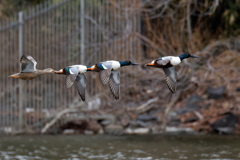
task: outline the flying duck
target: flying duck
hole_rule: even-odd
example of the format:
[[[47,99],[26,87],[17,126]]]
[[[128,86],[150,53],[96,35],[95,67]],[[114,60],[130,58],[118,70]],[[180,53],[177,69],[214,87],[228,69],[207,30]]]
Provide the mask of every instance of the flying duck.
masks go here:
[[[149,66],[153,67],[162,68],[164,70],[166,77],[167,75],[166,80],[169,90],[173,93],[177,92],[176,91],[177,75],[174,66],[175,66],[181,63],[182,60],[186,58],[198,58],[198,56],[192,55],[188,53],[184,53],[179,56],[167,56],[159,58],[155,60],[154,60],[150,63],[145,64],[145,66]]]
[[[53,69],[49,68],[41,70],[36,69],[37,62],[36,62],[32,56],[28,55],[29,56],[22,55],[20,61],[22,63],[21,67],[22,71],[20,73],[16,73],[12,75],[9,76],[9,77],[22,79],[23,80],[28,80],[33,79],[44,74],[52,73]]]
[[[70,88],[73,84],[75,82],[77,90],[79,94],[79,95],[83,101],[85,101],[85,97],[86,81],[86,76],[82,73],[85,73],[86,72],[88,67],[84,65],[73,65],[64,68],[58,71],[54,71],[52,72],[58,74],[62,74],[66,75],[66,79],[65,80],[67,89],[68,88]]]
[[[110,61],[106,61],[98,63],[89,68],[88,67],[88,71],[94,71],[99,72],[100,79],[103,85],[109,84],[110,89],[114,98],[117,100],[119,99],[120,91],[120,74],[118,70],[120,67],[132,65],[139,65],[136,63],[134,63],[130,61],[122,61],[108,60]]]

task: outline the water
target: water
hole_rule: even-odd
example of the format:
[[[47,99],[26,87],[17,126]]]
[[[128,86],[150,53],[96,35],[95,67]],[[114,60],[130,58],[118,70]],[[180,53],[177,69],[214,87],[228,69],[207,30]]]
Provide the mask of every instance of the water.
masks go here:
[[[0,137],[0,159],[9,160],[86,160],[90,159],[91,160],[179,160],[183,159],[194,160],[240,160],[240,137],[234,136],[163,136],[159,135],[137,136],[117,136],[95,135],[88,136],[82,135],[75,135],[73,136],[12,136]]]

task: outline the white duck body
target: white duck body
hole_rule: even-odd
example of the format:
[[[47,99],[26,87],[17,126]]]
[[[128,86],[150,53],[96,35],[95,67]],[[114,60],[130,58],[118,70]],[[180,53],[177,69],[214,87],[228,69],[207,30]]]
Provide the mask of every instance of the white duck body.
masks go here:
[[[179,57],[173,56],[165,56],[167,57],[162,57],[163,60],[170,60],[170,62],[173,66],[177,65],[181,63],[181,59]]]
[[[87,66],[83,65],[73,65],[65,68],[70,68],[69,72],[71,73],[69,74],[75,74],[77,73],[73,71],[76,69],[77,69],[78,73],[85,73],[87,70]]]
[[[119,62],[114,60],[108,60],[110,61],[99,62],[101,63],[103,68],[106,69],[113,68],[111,69],[116,70],[120,68],[121,66]]]

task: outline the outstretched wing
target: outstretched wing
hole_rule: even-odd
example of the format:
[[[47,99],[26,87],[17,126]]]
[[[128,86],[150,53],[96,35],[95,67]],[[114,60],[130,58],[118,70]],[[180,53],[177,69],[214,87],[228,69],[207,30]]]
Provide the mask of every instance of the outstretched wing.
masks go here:
[[[66,79],[65,80],[67,89],[68,89],[72,86],[76,79],[77,75],[78,74],[69,74],[71,75],[66,75]]]
[[[86,82],[86,76],[83,74],[78,74],[76,78],[76,82],[75,82],[77,90],[79,94],[79,95],[84,102],[85,100],[85,96]]]
[[[99,75],[101,81],[103,85],[106,85],[109,81],[109,80],[111,73],[112,68],[108,68],[110,69],[100,70]]]
[[[167,68],[163,68],[164,71],[167,77],[166,76],[166,80],[169,90],[173,93],[177,92],[176,91],[177,75],[174,67],[171,67]]]
[[[119,99],[120,91],[120,75],[118,70],[113,70],[112,69],[111,74],[109,81],[109,86],[113,96],[117,101]]]
[[[21,69],[22,67],[22,71],[20,72],[32,72],[36,70],[36,67],[37,63],[34,59],[34,58],[28,55],[27,57],[24,55],[23,54],[20,60],[20,61],[22,64]]]
[[[101,65],[99,66],[101,70],[106,69],[108,69],[112,68],[112,62],[110,61],[106,61],[98,63]]]
[[[162,58],[157,59],[156,63],[162,66],[164,66],[168,64],[170,62],[171,58],[166,57],[165,56],[163,60]]]

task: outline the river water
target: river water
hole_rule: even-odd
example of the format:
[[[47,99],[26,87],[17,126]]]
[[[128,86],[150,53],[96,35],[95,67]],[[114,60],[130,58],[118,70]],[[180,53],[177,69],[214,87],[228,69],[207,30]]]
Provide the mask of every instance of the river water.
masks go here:
[[[89,160],[87,159],[94,160],[177,160],[181,159],[196,160],[240,160],[240,137],[236,136],[171,136],[155,135],[133,136],[118,136],[96,135],[79,135],[65,136],[61,135],[53,136],[36,136],[6,136],[0,137],[0,159],[7,160]]]

